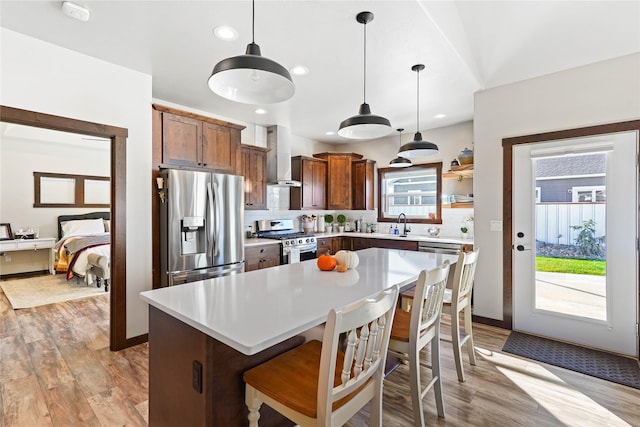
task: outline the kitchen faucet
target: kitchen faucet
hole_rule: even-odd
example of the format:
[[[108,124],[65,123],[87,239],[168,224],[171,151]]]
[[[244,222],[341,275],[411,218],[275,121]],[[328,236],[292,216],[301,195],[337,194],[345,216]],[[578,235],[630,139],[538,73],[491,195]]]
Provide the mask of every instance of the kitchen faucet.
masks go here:
[[[407,237],[407,233],[410,232],[410,229],[407,229],[407,218],[405,213],[400,213],[397,219],[397,223],[399,224],[400,222],[400,218],[403,217],[404,217],[404,221],[402,234],[399,235],[402,237]]]

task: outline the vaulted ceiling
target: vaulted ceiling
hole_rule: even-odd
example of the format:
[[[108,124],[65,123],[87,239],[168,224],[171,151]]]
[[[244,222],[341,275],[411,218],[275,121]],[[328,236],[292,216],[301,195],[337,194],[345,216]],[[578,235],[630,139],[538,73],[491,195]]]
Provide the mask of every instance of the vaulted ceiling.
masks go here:
[[[289,68],[301,64],[310,69],[307,76],[294,76],[296,92],[293,98],[280,104],[256,106],[234,103],[211,93],[206,82],[214,65],[223,58],[242,54],[251,39],[251,1],[96,1],[76,0],[91,12],[88,23],[75,20],[63,14],[60,1],[0,1],[0,26],[153,76],[153,97],[232,119],[265,125],[278,124],[289,127],[295,134],[321,141],[338,144],[350,141],[325,132],[336,131],[341,120],[355,114],[363,100],[363,26],[355,21],[356,14],[367,9],[376,17],[367,27],[366,99],[375,114],[388,117],[393,127],[414,131],[416,126],[416,75],[410,67],[417,63],[426,64],[426,70],[420,74],[420,127],[425,130],[473,119],[473,94],[478,91],[640,51],[640,1],[323,1],[319,0],[281,1],[256,0],[255,41],[262,47],[262,54]],[[222,41],[212,35],[212,29],[222,25],[233,26],[240,35],[235,41]],[[261,116],[255,113],[258,106],[268,111]],[[42,71],[47,72],[47,64],[42,64]]]

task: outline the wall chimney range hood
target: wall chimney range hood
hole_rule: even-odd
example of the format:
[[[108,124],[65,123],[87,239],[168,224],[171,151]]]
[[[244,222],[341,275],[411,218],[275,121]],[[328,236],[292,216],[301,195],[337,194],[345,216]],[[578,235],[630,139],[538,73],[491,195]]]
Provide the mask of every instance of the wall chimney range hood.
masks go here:
[[[267,148],[271,149],[267,153],[267,185],[271,186],[288,187],[300,187],[302,183],[291,179],[291,136],[288,128],[277,125],[267,127]]]

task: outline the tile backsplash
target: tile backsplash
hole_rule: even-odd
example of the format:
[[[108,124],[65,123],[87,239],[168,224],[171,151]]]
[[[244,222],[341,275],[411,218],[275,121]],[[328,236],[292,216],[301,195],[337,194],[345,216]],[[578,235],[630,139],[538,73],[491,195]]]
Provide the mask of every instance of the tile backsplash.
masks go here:
[[[377,223],[377,210],[359,211],[355,210],[343,211],[333,211],[325,210],[311,211],[289,210],[289,187],[267,186],[267,210],[245,210],[245,227],[248,231],[250,225],[255,232],[256,221],[270,219],[293,219],[296,230],[302,230],[302,224],[299,218],[304,214],[317,216],[332,213],[334,217],[338,214],[343,213],[351,224],[353,229],[355,228],[355,220],[362,218],[364,224],[376,224],[377,231],[383,233],[387,231],[390,223]],[[466,225],[469,230],[469,237],[473,237],[473,221],[468,219],[473,218],[474,208],[460,208],[454,209],[442,208],[443,224],[435,225],[441,229],[440,237],[461,237],[460,227]],[[411,233],[419,235],[426,235],[429,224],[410,224]]]

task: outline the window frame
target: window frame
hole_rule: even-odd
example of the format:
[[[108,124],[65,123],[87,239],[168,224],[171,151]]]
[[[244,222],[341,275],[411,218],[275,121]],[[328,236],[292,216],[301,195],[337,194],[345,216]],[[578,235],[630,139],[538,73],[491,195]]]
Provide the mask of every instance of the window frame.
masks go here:
[[[383,183],[388,173],[400,173],[408,171],[414,171],[418,169],[435,169],[436,183],[436,193],[435,197],[436,201],[436,218],[423,217],[425,218],[407,217],[407,223],[432,224],[442,224],[442,202],[441,198],[442,194],[442,162],[431,163],[415,164],[409,167],[400,169],[396,168],[378,168],[378,215],[377,222],[396,222],[398,217],[385,217],[383,208],[385,195],[383,193]]]

